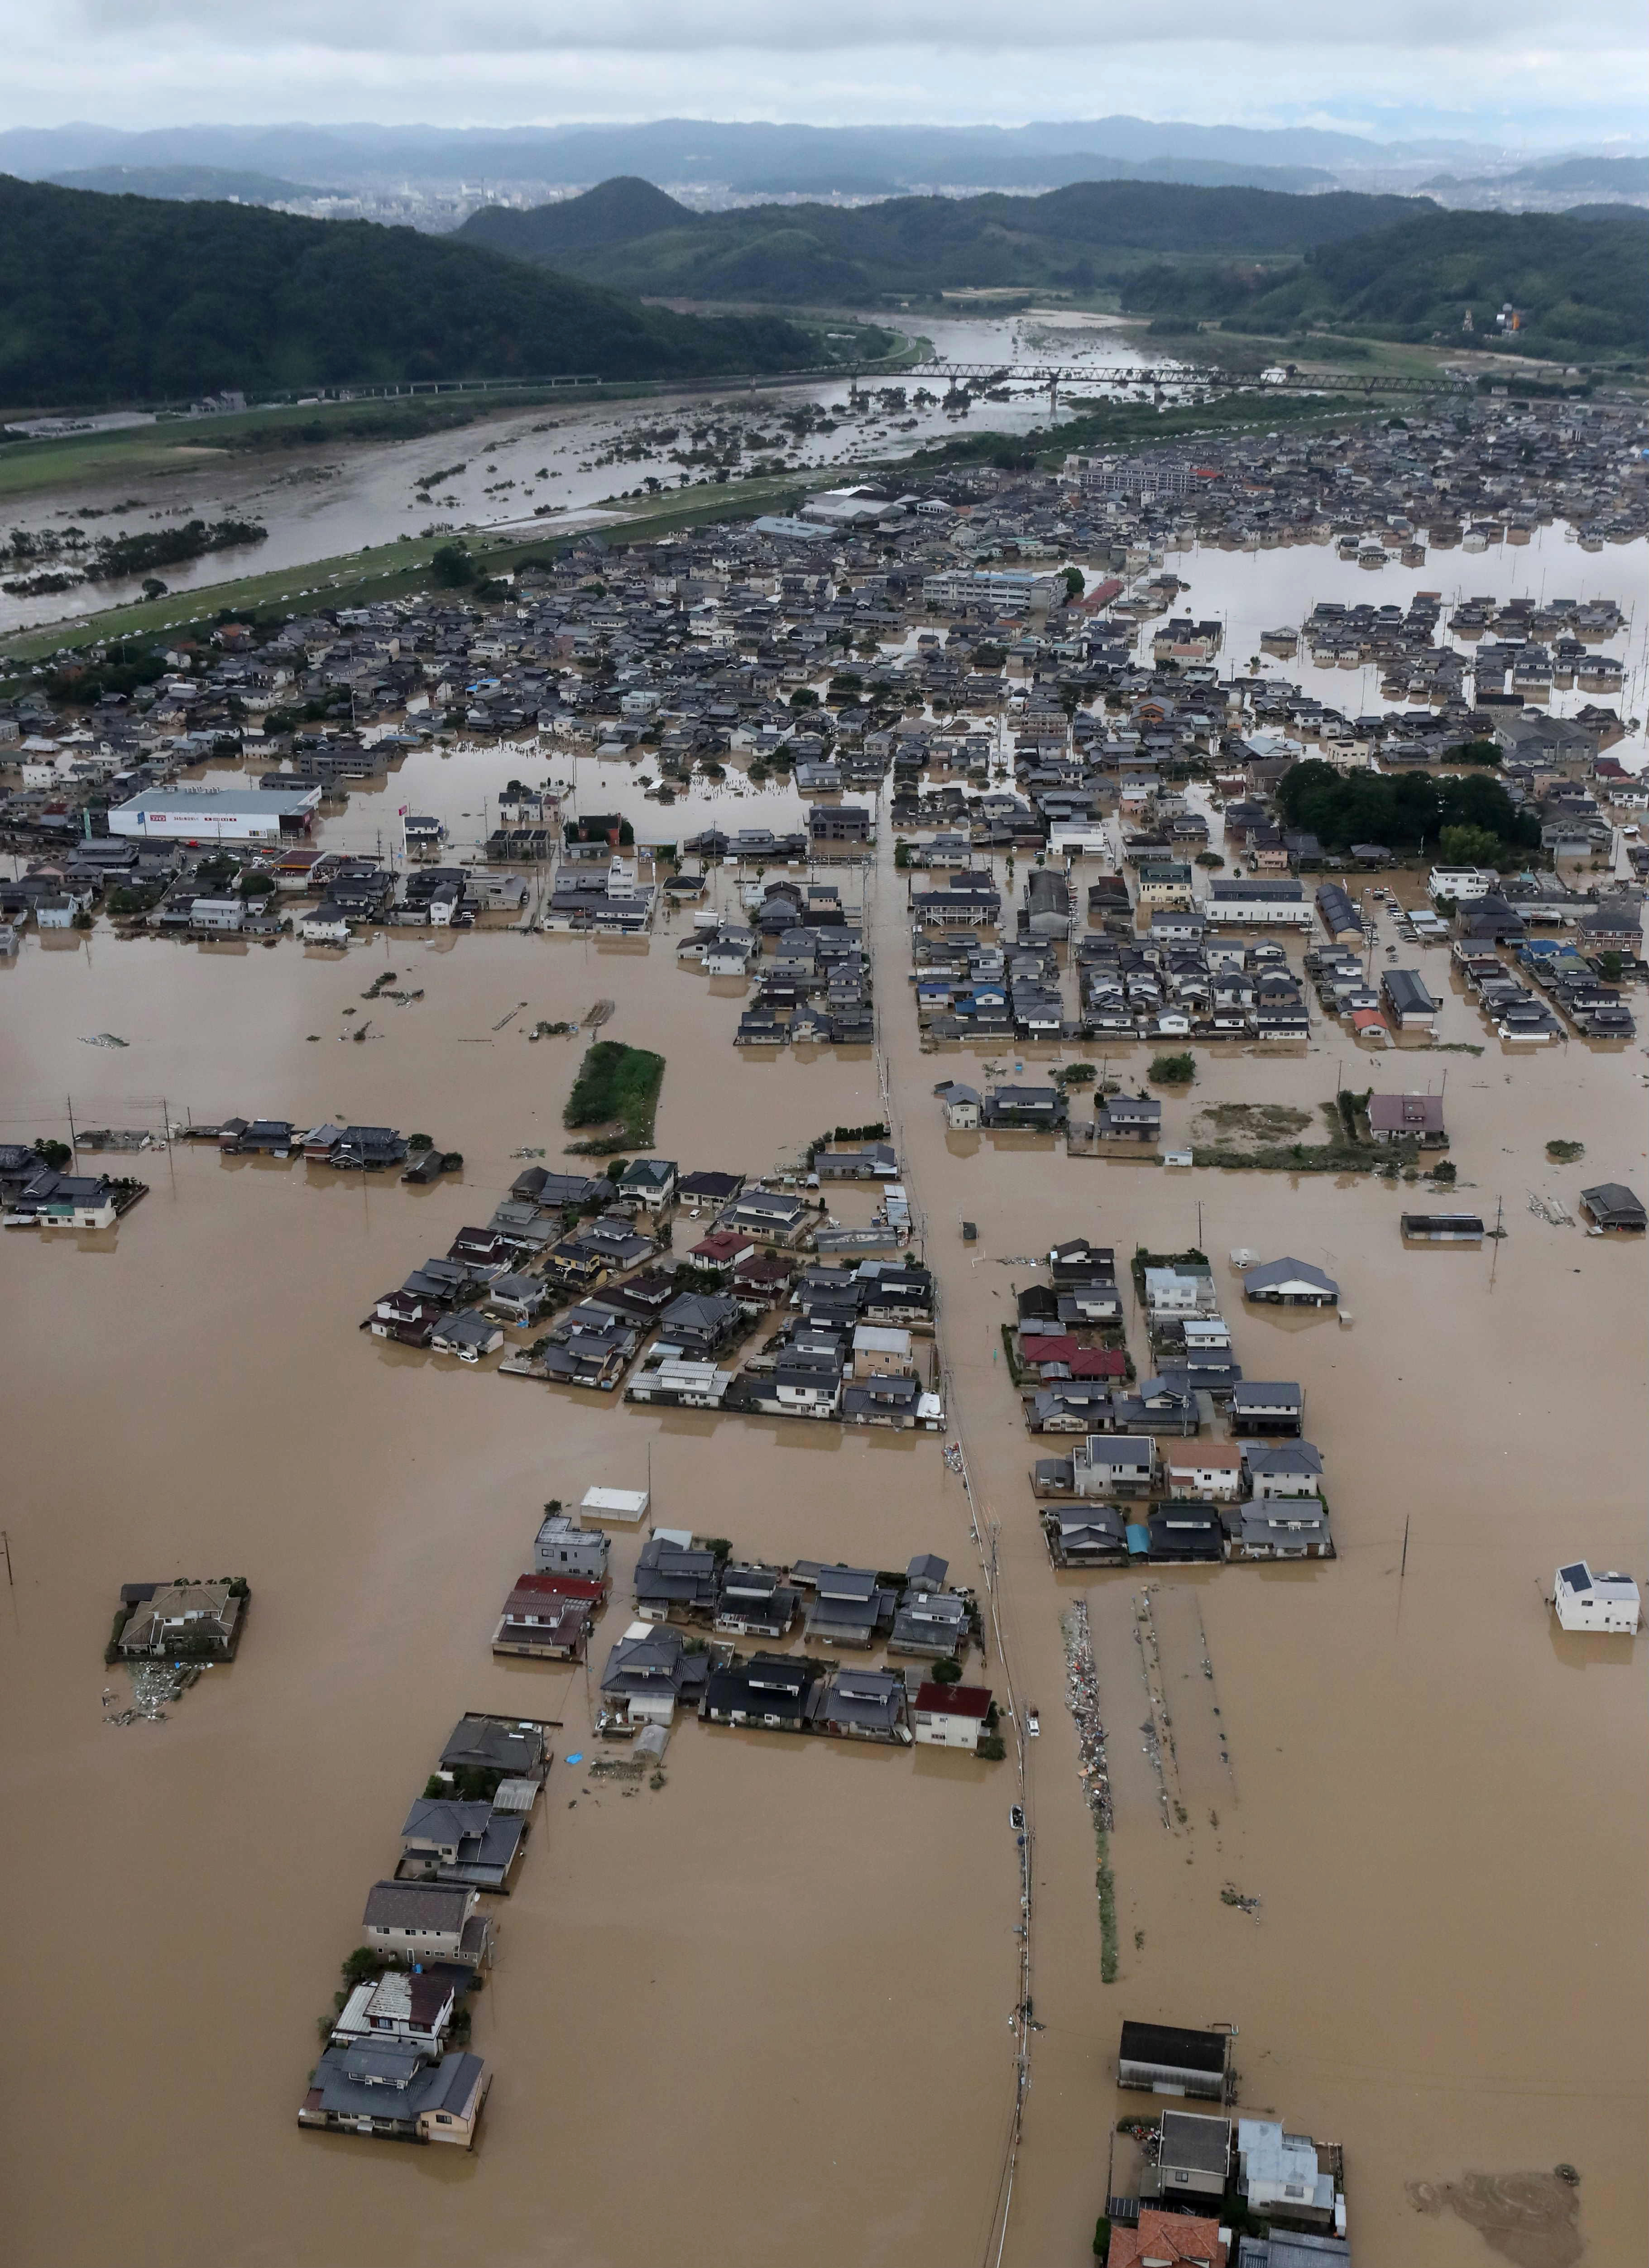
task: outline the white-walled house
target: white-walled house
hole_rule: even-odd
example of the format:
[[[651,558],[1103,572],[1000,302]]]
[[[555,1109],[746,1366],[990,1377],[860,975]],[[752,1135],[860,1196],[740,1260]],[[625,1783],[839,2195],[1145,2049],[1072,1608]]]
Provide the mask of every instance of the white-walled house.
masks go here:
[[[910,1718],[917,1744],[948,1747],[974,1754],[985,1736],[992,1697],[990,1689],[959,1683],[924,1682],[918,1688]]]
[[[1240,1444],[1254,1498],[1263,1501],[1275,1498],[1317,1496],[1320,1492],[1323,1468],[1321,1455],[1313,1444],[1305,1440],[1262,1440],[1250,1439]]]
[[[1560,1625],[1566,1631],[1634,1634],[1639,1624],[1640,1605],[1638,1586],[1629,1575],[1614,1572],[1594,1572],[1584,1559],[1560,1567],[1556,1572],[1554,1603]]]
[[[1171,1498],[1234,1501],[1240,1494],[1243,1469],[1242,1449],[1239,1444],[1196,1440],[1172,1449],[1165,1448],[1161,1461],[1164,1481]]]

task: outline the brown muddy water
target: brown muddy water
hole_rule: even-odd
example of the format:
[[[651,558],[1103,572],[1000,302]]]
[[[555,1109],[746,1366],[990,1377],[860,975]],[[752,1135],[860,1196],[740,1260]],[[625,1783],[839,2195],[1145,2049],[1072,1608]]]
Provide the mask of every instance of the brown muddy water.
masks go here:
[[[667,1055],[657,1148],[687,1164],[763,1169],[826,1127],[882,1114],[872,1057],[755,1059],[731,1046],[737,1000],[675,964],[673,934],[621,949],[495,932],[389,940],[387,960],[423,1002],[371,1009],[358,998],[385,946],[335,956],[67,939],[1,972],[14,1135],[56,1130],[67,1095],[85,1123],[261,1110],[418,1124],[466,1155],[463,1180],[423,1191],[177,1149],[140,1165],[153,1194],[108,1237],[6,1235],[9,1535],[16,1587],[0,1605],[11,1815],[28,1822],[6,1877],[11,1942],[28,1947],[5,2131],[11,2259],[33,2263],[526,2260],[620,2268],[698,2233],[729,2261],[952,2263],[985,2257],[1012,2104],[1019,1881],[1007,1807],[1022,1793],[1034,1829],[1032,2079],[1005,2259],[1031,2268],[1081,2268],[1104,2198],[1121,2018],[1235,2022],[1242,2105],[1345,2146],[1352,2237],[1360,2261],[1463,2268],[1494,2258],[1469,2218],[1418,2208],[1408,2188],[1577,2166],[1583,2259],[1638,2257],[1644,2213],[1644,1642],[1559,1638],[1542,1599],[1563,1556],[1644,1570],[1645,1254],[1534,1218],[1527,1197],[1646,1173],[1642,1051],[1358,1055],[1335,1034],[1283,1058],[1203,1053],[1197,1088],[1167,1106],[1170,1143],[1208,1101],[1276,1101],[1312,1111],[1345,1084],[1447,1084],[1461,1204],[1505,1209],[1506,1241],[1476,1250],[1405,1252],[1399,1186],[1325,1178],[1161,1171],[945,1133],[930,1088],[981,1058],[918,1050],[897,880],[887,848],[871,898],[891,1108],[939,1285],[952,1411],[999,1548],[999,1605],[1015,1692],[1042,1709],[1022,1788],[1015,1768],[677,1727],[662,1788],[627,1796],[558,1760],[591,1747],[585,1674],[493,1662],[487,1640],[545,1498],[652,1480],[657,1515],[771,1556],[902,1561],[929,1548],[977,1580],[966,1499],[934,1442],[625,1409],[380,1345],[356,1329],[372,1297],[487,1211],[526,1146],[560,1149],[559,1111],[583,1042],[526,1042],[524,1027],[615,999],[610,1034]],[[1054,1575],[1032,1509],[1027,1438],[999,1353],[1021,1256],[1081,1228],[1119,1248],[1184,1246],[1201,1231],[1249,1375],[1300,1378],[1336,1518],[1335,1563],[1153,1574],[1148,1693],[1137,1577]],[[299,2134],[294,2112],[364,1896],[453,1719],[470,1706],[563,1719],[548,1793],[475,2027],[496,2081],[474,2157]],[[120,1582],[174,1572],[247,1572],[255,1594],[239,1662],[204,1677],[162,1726],[104,1727],[100,1650]],[[1114,1781],[1121,1977],[1101,1984],[1093,1836],[1062,1697],[1061,1609],[1089,1597]],[[1355,1323],[1241,1312],[1226,1256],[1241,1244],[1330,1266]],[[622,1625],[635,1538],[621,1537],[596,1663]],[[1140,1730],[1152,1707],[1174,1719],[1172,1785],[1159,1782]],[[1482,1045],[1476,1011],[1450,990],[1444,1039]],[[1550,1138],[1585,1139],[1581,1167],[1548,1167]]]

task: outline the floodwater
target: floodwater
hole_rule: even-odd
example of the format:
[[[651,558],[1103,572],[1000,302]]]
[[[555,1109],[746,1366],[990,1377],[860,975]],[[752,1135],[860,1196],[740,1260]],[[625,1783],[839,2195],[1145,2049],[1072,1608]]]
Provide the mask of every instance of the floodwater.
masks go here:
[[[652,1481],[657,1516],[762,1554],[902,1564],[927,1549],[980,1580],[966,1497],[931,1440],[629,1409],[386,1346],[356,1329],[373,1296],[487,1211],[529,1147],[559,1153],[559,1111],[583,1042],[525,1040],[526,1028],[615,1000],[610,1034],[667,1055],[657,1149],[687,1165],[766,1169],[827,1127],[884,1113],[870,1052],[757,1058],[731,1046],[737,997],[674,962],[675,933],[616,946],[482,931],[434,943],[414,932],[339,956],[64,938],[2,968],[13,1138],[80,1124],[264,1111],[418,1125],[466,1156],[463,1179],[423,1190],[177,1148],[139,1164],[153,1193],[110,1235],[0,1240],[9,1335],[8,1536],[15,1583],[0,1614],[10,1815],[34,1822],[7,1874],[10,1937],[30,1949],[4,2141],[14,2261],[167,2260],[550,2263],[626,2268],[702,2228],[731,2263],[946,2262],[985,2255],[1012,2110],[1020,1904],[1009,1802],[1023,1795],[1034,1834],[1031,2081],[1005,2261],[1080,2268],[1104,2202],[1121,2019],[1235,2023],[1242,2105],[1345,2146],[1352,2241],[1363,2259],[1465,2268],[1491,2257],[1459,2214],[1419,2213],[1406,2186],[1576,2165],[1586,2261],[1634,2258],[1645,2212],[1645,1641],[1561,1638],[1542,1599],[1562,1557],[1644,1572],[1645,1252],[1535,1219],[1527,1198],[1646,1175],[1643,1050],[1501,1051],[1429,951],[1449,1053],[1402,1048],[1362,1062],[1333,1027],[1288,1056],[1202,1051],[1197,1086],[1167,1107],[1170,1145],[1211,1101],[1279,1101],[1314,1113],[1339,1085],[1447,1085],[1461,1204],[1505,1215],[1506,1240],[1476,1250],[1405,1251],[1400,1186],[1071,1160],[1035,1140],[947,1136],[930,1089],[982,1057],[919,1050],[888,831],[868,899],[892,1119],[939,1286],[950,1410],[996,1549],[1006,1660],[984,1674],[1042,1712],[1018,1769],[678,1727],[663,1788],[627,1797],[558,1759],[592,1748],[584,1673],[493,1662],[489,1634],[547,1498]],[[1130,1251],[1200,1243],[1213,1260],[1247,1374],[1301,1381],[1341,1553],[1332,1564],[1157,1572],[1148,1690],[1137,1577],[1055,1575],[1031,1504],[1028,1438],[999,1353],[1021,1261],[1077,1229]],[[300,2134],[294,2114],[362,1901],[453,1722],[475,1706],[560,1719],[556,1763],[475,2029],[496,2081],[474,2157]],[[104,1727],[100,1649],[121,1581],[244,1571],[254,1594],[239,1661],[205,1675],[164,1726]],[[1114,1778],[1121,1977],[1101,1984],[1093,1837],[1064,1698],[1061,1609],[1088,1596]],[[1329,1267],[1356,1321],[1242,1312],[1226,1257],[1240,1245]],[[591,797],[658,830],[626,768],[601,766]],[[636,1538],[621,1536],[596,1665],[622,1626]],[[1159,1782],[1139,1727],[1167,1711],[1176,1735],[1171,1783]],[[358,998],[385,964],[426,997],[403,1008]],[[474,809],[497,758],[441,766]],[[84,2176],[88,2085],[96,2086],[98,2178]],[[1548,1166],[1550,1138],[1584,1139],[1581,1167]],[[997,1049],[1034,1079],[1056,1052]]]
[[[674,489],[681,469],[671,458],[693,426],[738,424],[747,437],[746,462],[762,454],[755,437],[764,434],[787,462],[809,468],[907,453],[969,423],[940,408],[944,380],[894,376],[885,383],[935,397],[928,408],[848,409],[848,383],[840,379],[738,393],[698,390],[621,405],[537,406],[482,423],[384,446],[235,457],[211,446],[209,426],[190,426],[176,467],[163,473],[126,473],[30,497],[8,513],[8,526],[33,531],[61,526],[78,510],[108,511],[140,495],[143,510],[120,512],[92,534],[135,533],[167,519],[252,517],[269,530],[266,542],[166,569],[166,580],[178,593],[239,576],[293,568],[292,599],[310,590],[299,571],[306,564],[420,534],[437,523],[467,530],[557,528],[600,522],[600,507],[652,476]],[[1064,361],[1091,366],[1096,379],[1137,358],[1129,337],[1091,327],[1052,334],[1006,319],[945,319],[923,323],[937,350],[955,364]],[[41,625],[136,599],[141,578],[32,599],[0,594],[0,631]],[[1030,381],[1019,381],[1010,401],[977,403],[970,422],[1014,431],[1048,422],[1048,395]],[[829,407],[836,430],[798,441],[776,423],[785,411],[808,402]],[[612,461],[613,447],[666,428],[684,435]],[[421,492],[437,473],[431,497]]]

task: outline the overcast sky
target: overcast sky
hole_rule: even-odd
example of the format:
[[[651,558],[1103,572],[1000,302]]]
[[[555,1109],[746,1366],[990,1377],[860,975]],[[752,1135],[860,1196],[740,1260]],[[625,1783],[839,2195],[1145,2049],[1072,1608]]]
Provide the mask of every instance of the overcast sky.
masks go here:
[[[907,120],[1003,122],[1128,112],[1158,119],[1256,124],[1319,123],[1387,136],[1466,133],[1489,139],[1592,140],[1645,132],[1642,0],[1592,0],[1572,11],[1540,0],[1195,0],[1152,8],[1126,0],[0,0],[0,126],[372,120],[482,126],[675,116],[785,119],[831,124]]]

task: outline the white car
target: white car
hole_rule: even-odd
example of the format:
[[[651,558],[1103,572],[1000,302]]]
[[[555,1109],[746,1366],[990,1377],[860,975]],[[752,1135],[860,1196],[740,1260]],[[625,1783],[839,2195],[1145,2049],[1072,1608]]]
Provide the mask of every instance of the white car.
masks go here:
[[[1025,1728],[1027,1738],[1037,1738],[1040,1734],[1040,1723],[1039,1712],[1034,1708],[1027,1708]]]

